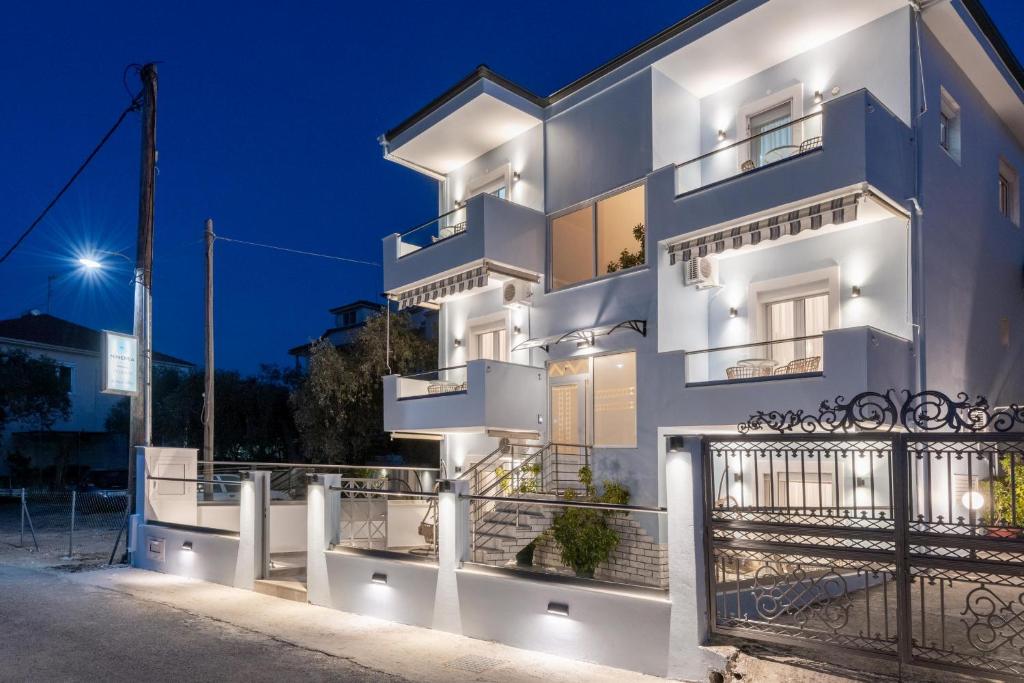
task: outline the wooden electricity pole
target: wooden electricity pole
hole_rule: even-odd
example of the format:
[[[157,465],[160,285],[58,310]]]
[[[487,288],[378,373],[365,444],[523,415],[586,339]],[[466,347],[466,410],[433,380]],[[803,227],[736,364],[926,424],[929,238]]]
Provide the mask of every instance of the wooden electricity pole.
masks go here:
[[[133,513],[136,501],[135,446],[152,446],[152,358],[151,325],[154,212],[154,194],[157,156],[156,143],[157,72],[155,64],[146,64],[140,70],[143,92],[142,119],[142,134],[137,247],[135,271],[134,334],[138,341],[137,376],[136,394],[131,397],[131,415],[129,441],[131,452],[129,458],[129,490]]]
[[[205,287],[205,375],[203,413],[203,445],[204,479],[208,482],[213,481],[214,437],[215,417],[214,404],[214,379],[215,375],[214,356],[213,279],[213,259],[215,238],[212,219],[207,219],[204,232],[206,252],[205,259],[206,282]],[[206,492],[205,498],[212,499],[213,487],[208,483],[203,487]]]

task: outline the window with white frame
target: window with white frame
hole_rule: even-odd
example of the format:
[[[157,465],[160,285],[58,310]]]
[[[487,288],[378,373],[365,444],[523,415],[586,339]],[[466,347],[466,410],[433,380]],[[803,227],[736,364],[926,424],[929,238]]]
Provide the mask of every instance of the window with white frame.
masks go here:
[[[940,88],[939,137],[940,146],[959,164],[961,160],[961,114],[960,107],[956,101],[944,88]]]
[[[509,345],[507,325],[507,317],[503,314],[500,316],[470,323],[470,329],[469,360],[490,360],[502,362],[509,362]]]
[[[1019,178],[1016,170],[1004,160],[1000,159],[998,173],[998,207],[1000,214],[1008,219],[1015,225],[1020,226]]]
[[[635,448],[637,444],[637,415],[636,354],[632,352],[595,356],[593,362],[594,388],[594,446]]]
[[[758,168],[771,160],[770,152],[794,145],[792,126],[785,125],[792,121],[792,100],[787,100],[782,103],[749,117],[748,122],[748,128],[751,136],[760,136],[753,139],[751,143],[751,159]]]
[[[771,302],[767,304],[764,318],[766,325],[766,341],[777,342],[781,340],[795,340],[791,342],[769,344],[771,356],[781,366],[786,365],[795,359],[822,357],[823,345],[821,335],[829,326],[829,298],[827,290],[815,293]]]

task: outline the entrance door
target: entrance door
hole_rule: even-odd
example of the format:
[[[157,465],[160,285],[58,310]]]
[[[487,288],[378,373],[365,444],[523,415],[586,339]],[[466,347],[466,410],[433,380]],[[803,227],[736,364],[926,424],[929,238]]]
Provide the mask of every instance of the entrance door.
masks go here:
[[[585,379],[580,379],[572,382],[552,384],[550,388],[551,417],[550,434],[550,440],[555,443],[562,444],[587,444],[586,403],[587,391],[589,380]]]

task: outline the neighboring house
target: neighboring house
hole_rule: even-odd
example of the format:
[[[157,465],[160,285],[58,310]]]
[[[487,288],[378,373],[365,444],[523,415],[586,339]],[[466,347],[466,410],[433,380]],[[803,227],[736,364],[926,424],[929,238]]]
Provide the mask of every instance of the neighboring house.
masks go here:
[[[334,325],[323,332],[318,339],[328,339],[337,348],[344,348],[353,342],[357,334],[372,316],[385,313],[384,305],[364,300],[358,300],[329,310],[334,319]],[[428,339],[437,339],[437,318],[436,311],[418,307],[408,311],[413,325]],[[296,368],[307,369],[311,342],[289,349],[288,353],[295,358]]]
[[[664,434],[730,432],[757,409],[816,409],[821,400],[894,387],[983,394],[999,405],[1024,400],[1021,352],[1024,324],[1020,171],[1024,170],[1024,94],[1021,68],[975,0],[928,3],[920,17],[906,0],[721,0],[545,98],[481,67],[380,138],[385,158],[437,181],[442,216],[426,227],[383,238],[383,288],[397,304],[439,308],[439,372],[431,378],[385,377],[384,423],[392,433],[440,437],[450,472],[494,452],[503,436],[526,442],[592,446],[596,480],[615,477],[628,485],[637,504],[663,502]]]
[[[127,438],[107,433],[105,423],[111,409],[122,397],[101,393],[101,332],[48,314],[32,311],[19,317],[0,321],[0,348],[23,351],[34,356],[45,356],[57,361],[66,380],[71,401],[71,411],[67,420],[59,419],[49,431],[40,431],[37,425],[22,423],[8,424],[0,442],[0,452],[6,453],[15,450],[32,459],[32,467],[41,468],[53,464],[58,454],[71,464],[102,470],[126,468]],[[183,372],[191,372],[194,368],[193,363],[154,351],[153,366],[171,368]],[[0,457],[0,478],[6,473],[7,463]]]

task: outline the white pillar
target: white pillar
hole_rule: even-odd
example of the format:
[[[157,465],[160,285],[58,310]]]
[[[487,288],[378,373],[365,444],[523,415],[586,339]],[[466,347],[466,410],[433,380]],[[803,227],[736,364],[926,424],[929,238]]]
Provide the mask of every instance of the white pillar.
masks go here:
[[[252,590],[255,580],[265,578],[264,573],[269,564],[267,548],[269,488],[269,472],[247,472],[248,477],[242,480],[240,487],[239,504],[239,545],[235,574],[234,587]]]
[[[332,607],[329,579],[327,567],[326,552],[332,543],[336,542],[340,518],[339,495],[330,488],[340,486],[340,475],[335,474],[321,475],[314,481],[310,481],[307,494],[307,580],[308,600],[311,604]]]
[[[706,572],[703,527],[703,492],[701,439],[697,437],[685,437],[681,450],[665,453],[665,467],[670,600],[671,608],[668,662],[668,677],[687,680],[707,680],[709,670],[724,671],[726,661],[723,656],[712,650],[702,647],[709,638],[709,613],[706,590]],[[666,448],[664,439],[660,447]]]
[[[440,481],[438,500],[438,575],[433,620],[433,629],[462,634],[462,628],[456,571],[468,557],[469,545],[469,501],[459,496],[468,493],[468,482],[460,480]]]

